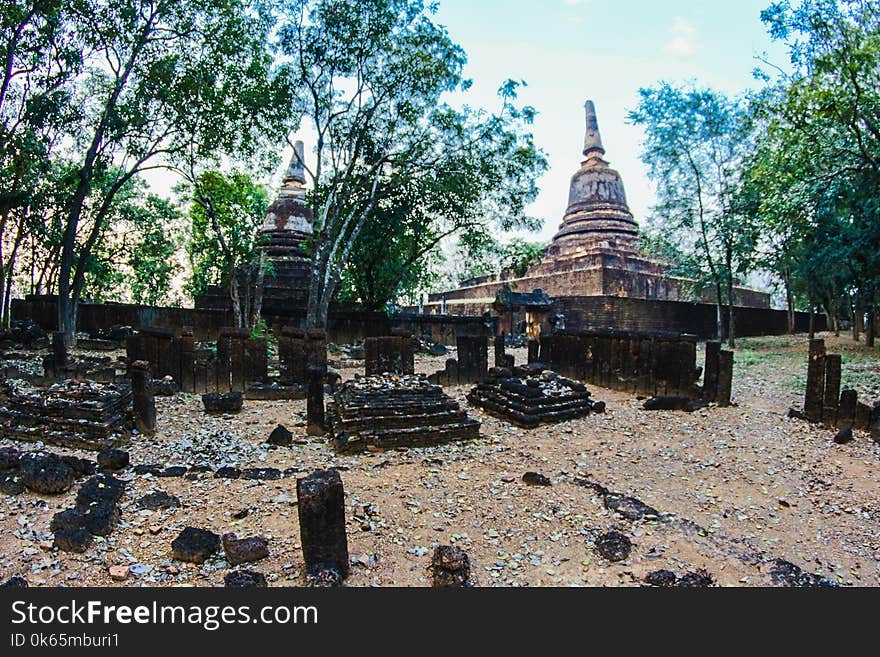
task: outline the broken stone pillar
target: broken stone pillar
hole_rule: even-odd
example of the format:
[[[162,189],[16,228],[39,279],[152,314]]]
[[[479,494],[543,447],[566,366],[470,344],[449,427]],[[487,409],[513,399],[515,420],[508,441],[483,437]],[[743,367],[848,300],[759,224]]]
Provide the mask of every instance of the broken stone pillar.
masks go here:
[[[485,379],[488,369],[488,338],[484,336],[460,336],[456,338],[459,383],[479,382]]]
[[[468,583],[470,572],[470,564],[468,555],[459,547],[451,546],[437,546],[433,554],[431,564],[433,587],[465,587]]]
[[[858,396],[856,390],[846,389],[841,392],[836,420],[839,428],[853,427],[855,420],[856,410],[858,403]]]
[[[712,340],[706,342],[705,353],[704,381],[703,392],[703,396],[706,401],[713,402],[717,400],[718,390],[718,379],[719,355],[721,348],[721,342]]]
[[[804,408],[804,412],[808,420],[815,422],[821,422],[824,402],[825,372],[826,354],[824,340],[820,339],[810,339],[809,344],[809,355]]]
[[[303,478],[297,479],[297,502],[302,550],[307,571],[315,571],[330,567],[338,570],[342,578],[347,577],[349,570],[349,558],[345,525],[345,514],[343,482],[338,472],[334,470],[319,470]]]
[[[149,365],[146,361],[134,361],[130,367],[130,372],[132,387],[132,397],[135,428],[141,433],[147,435],[154,435],[156,427],[156,414],[155,401],[152,386],[152,377]]]
[[[494,359],[495,367],[505,367],[505,334],[503,331],[494,338]]]
[[[528,353],[527,362],[530,364],[534,363],[539,362],[539,343],[537,339],[529,338],[527,345],[528,349]]]
[[[68,367],[68,351],[64,333],[56,331],[52,335],[51,347],[52,347],[54,366],[56,371],[60,373],[63,370]]]
[[[730,406],[732,390],[732,380],[734,356],[733,351],[719,350],[718,367],[718,376],[717,395],[716,402],[719,407],[725,407]]]
[[[188,330],[183,332],[179,340],[181,378],[179,382],[181,392],[192,393],[196,392],[195,387],[194,373],[195,361],[195,341],[192,331]]]
[[[319,367],[309,367],[307,371],[308,375],[307,392],[307,431],[308,435],[317,436],[324,435],[325,431],[324,383],[325,373],[323,369]]]
[[[839,401],[841,381],[841,356],[838,354],[827,354],[825,362],[825,375],[823,409],[822,416],[825,423],[832,425],[835,423]]]

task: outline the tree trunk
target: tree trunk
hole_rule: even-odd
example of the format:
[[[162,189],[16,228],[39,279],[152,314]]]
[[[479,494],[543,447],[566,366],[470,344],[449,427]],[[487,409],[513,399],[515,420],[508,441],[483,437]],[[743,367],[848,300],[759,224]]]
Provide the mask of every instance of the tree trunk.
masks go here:
[[[866,344],[867,346],[872,348],[874,347],[875,339],[876,322],[877,318],[876,307],[872,307],[868,310],[867,317],[867,323],[865,328]]]
[[[809,335],[809,339],[814,339],[815,335],[815,318],[814,305],[811,298],[809,302],[809,327],[808,331]]]
[[[861,310],[859,304],[858,298],[854,298],[852,305],[852,334],[854,342],[858,342],[860,338],[861,324]]]
[[[723,308],[722,289],[720,283],[716,281],[716,298],[717,300],[716,307],[717,340],[724,342]]]
[[[795,318],[794,299],[792,289],[791,272],[789,267],[785,267],[783,279],[786,297],[787,311],[788,333],[792,336],[795,332],[796,327]]]
[[[728,344],[731,349],[735,348],[735,303],[733,287],[732,262],[732,255],[730,249],[726,249],[727,283],[728,313]]]

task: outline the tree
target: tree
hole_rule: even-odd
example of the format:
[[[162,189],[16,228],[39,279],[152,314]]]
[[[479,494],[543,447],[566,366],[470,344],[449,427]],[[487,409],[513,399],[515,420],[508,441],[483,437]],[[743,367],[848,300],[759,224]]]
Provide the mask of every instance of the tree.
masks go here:
[[[729,310],[727,340],[732,347],[735,343],[734,290],[736,276],[747,273],[752,265],[752,256],[757,235],[749,216],[737,201],[737,191],[743,158],[750,146],[748,138],[750,125],[747,108],[741,99],[727,97],[721,92],[689,86],[677,86],[664,82],[654,87],[640,90],[640,103],[629,114],[629,120],[645,129],[641,158],[648,169],[648,175],[657,187],[658,203],[653,209],[654,219],[680,243],[684,250],[699,253],[698,262],[706,280],[710,281],[716,292],[718,335],[723,338],[722,307],[726,299]]]
[[[58,274],[59,328],[68,336],[75,330],[77,304],[86,281],[87,264],[99,238],[103,215],[110,211],[117,193],[132,179],[148,169],[209,157],[231,144],[245,142],[267,117],[276,118],[278,105],[273,103],[272,62],[264,47],[272,22],[258,3],[241,0],[73,0],[65,9],[64,20],[82,44],[83,74],[76,81],[72,102],[79,109],[79,120],[69,126],[76,166],[76,185],[65,207]],[[96,176],[112,167],[120,173],[97,203],[91,197]],[[88,207],[96,219],[79,241],[81,220]]]
[[[462,77],[465,54],[431,18],[435,8],[419,0],[379,0],[353,3],[340,0],[292,1],[285,12],[289,19],[280,30],[282,52],[291,59],[301,93],[297,112],[308,118],[315,135],[315,158],[307,171],[313,185],[309,201],[315,212],[312,273],[306,324],[317,328],[325,325],[329,306],[364,227],[387,204],[416,204],[405,196],[423,180],[429,189],[435,185],[441,203],[462,203],[467,221],[482,215],[496,218],[503,228],[520,227],[525,221],[524,207],[535,194],[534,179],[545,163],[522,126],[532,120],[534,110],[514,106],[517,84],[510,81],[501,88],[501,109],[496,115],[468,107],[457,110],[442,102],[445,93],[466,92],[471,83]],[[463,196],[442,199],[442,193],[452,191],[450,180],[466,185]],[[426,214],[448,219],[454,217],[442,207]]]
[[[262,282],[266,267],[259,248],[260,228],[268,207],[268,198],[265,190],[244,173],[225,174],[218,171],[207,171],[198,176],[194,185],[184,185],[183,190],[189,194],[191,227],[191,238],[188,249],[192,268],[190,289],[193,294],[201,293],[210,285],[218,285],[230,290],[235,326],[253,328],[261,316]]]

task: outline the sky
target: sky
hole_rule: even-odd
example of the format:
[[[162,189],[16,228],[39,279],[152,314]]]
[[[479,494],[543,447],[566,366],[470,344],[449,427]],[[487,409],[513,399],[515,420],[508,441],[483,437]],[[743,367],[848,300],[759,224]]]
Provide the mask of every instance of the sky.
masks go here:
[[[655,197],[639,157],[642,130],[626,123],[626,114],[638,102],[638,90],[663,80],[684,82],[690,80],[733,94],[758,86],[751,73],[759,63],[754,56],[765,53],[773,62],[783,66],[788,58],[782,48],[770,40],[758,16],[771,0],[440,0],[436,21],[446,26],[452,39],[463,47],[469,58],[465,73],[474,83],[467,100],[471,105],[498,109],[497,89],[507,79],[523,80],[527,86],[521,90],[519,100],[539,111],[532,128],[536,144],[546,153],[550,169],[539,181],[540,195],[527,211],[545,222],[541,232],[520,235],[534,241],[548,241],[556,232],[566,209],[570,176],[580,167],[584,127],[584,101],[594,100],[607,159],[622,175],[631,209],[637,221],[644,223]],[[155,192],[169,195],[175,179],[164,171],[147,177]],[[305,128],[294,137],[305,140],[308,160],[310,136]],[[279,183],[284,166],[277,171],[273,185]],[[284,165],[290,158],[289,150],[283,154]]]
[[[769,0],[440,0],[437,19],[469,56],[465,74],[474,80],[471,104],[494,108],[498,106],[496,90],[509,77],[527,82],[518,99],[539,111],[532,129],[536,144],[546,152],[551,169],[539,180],[540,196],[529,210],[531,215],[545,220],[544,230],[528,239],[549,240],[557,230],[567,204],[569,180],[583,159],[584,103],[588,98],[595,102],[607,160],[621,173],[636,221],[644,222],[655,199],[639,155],[642,130],[626,123],[626,113],[638,103],[638,90],[662,80],[685,82],[694,79],[701,84],[734,94],[759,86],[751,74],[759,63],[754,56],[764,53],[781,66],[786,60],[785,52],[769,38],[759,17]]]

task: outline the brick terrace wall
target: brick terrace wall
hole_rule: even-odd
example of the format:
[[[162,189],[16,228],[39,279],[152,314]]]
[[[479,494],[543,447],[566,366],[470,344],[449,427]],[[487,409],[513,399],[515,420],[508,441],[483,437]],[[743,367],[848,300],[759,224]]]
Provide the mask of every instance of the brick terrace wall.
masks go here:
[[[703,339],[716,338],[716,309],[715,305],[671,301],[649,300],[620,297],[559,297],[554,300],[553,313],[564,314],[566,330],[581,330],[618,329],[628,331],[661,331],[694,334]],[[781,335],[787,332],[787,311],[758,308],[735,307],[736,332],[737,336]],[[800,312],[795,315],[796,332],[808,331],[809,314]],[[826,320],[825,315],[815,315],[816,331],[825,330]],[[728,313],[724,308],[725,327]]]
[[[330,312],[328,319],[328,340],[340,344],[352,343],[370,337],[390,335],[392,328],[406,329],[418,337],[454,346],[457,335],[480,335],[484,330],[484,319],[479,316],[446,316],[403,313],[389,317],[385,313],[364,311],[353,308],[341,308]],[[221,309],[160,307],[113,303],[99,304],[83,303],[79,305],[77,331],[93,333],[113,325],[127,325],[139,330],[147,327],[172,329],[178,332],[184,327],[191,328],[195,341],[215,341],[223,328],[233,325],[231,311]],[[12,299],[12,318],[18,320],[31,319],[48,331],[57,329],[57,315],[55,298],[50,296],[34,296],[23,299]],[[285,317],[266,317],[266,322],[280,333],[281,326],[300,325],[306,315],[302,314]]]

